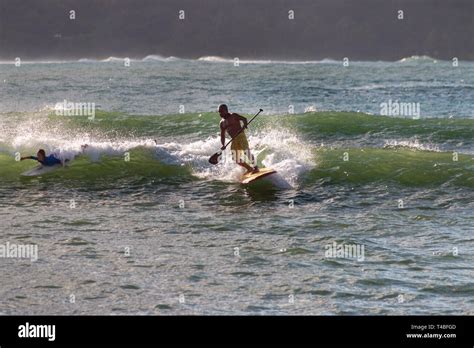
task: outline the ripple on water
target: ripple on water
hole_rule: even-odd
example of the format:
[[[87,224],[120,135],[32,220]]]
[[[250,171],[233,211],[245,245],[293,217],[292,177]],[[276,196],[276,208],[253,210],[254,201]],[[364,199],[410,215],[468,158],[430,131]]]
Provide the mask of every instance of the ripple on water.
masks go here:
[[[140,288],[139,286],[132,284],[128,284],[124,285],[121,285],[120,288],[128,290],[139,290]]]

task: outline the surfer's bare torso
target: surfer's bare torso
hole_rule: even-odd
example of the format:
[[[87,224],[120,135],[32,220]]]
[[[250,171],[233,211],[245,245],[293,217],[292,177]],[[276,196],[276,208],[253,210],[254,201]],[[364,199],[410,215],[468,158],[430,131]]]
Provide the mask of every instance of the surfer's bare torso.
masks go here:
[[[235,113],[229,113],[225,118],[220,121],[220,124],[221,130],[227,131],[227,132],[231,137],[235,137],[240,131],[242,128],[241,121],[245,122],[244,123],[244,127],[245,129],[246,122],[246,118],[243,117]]]

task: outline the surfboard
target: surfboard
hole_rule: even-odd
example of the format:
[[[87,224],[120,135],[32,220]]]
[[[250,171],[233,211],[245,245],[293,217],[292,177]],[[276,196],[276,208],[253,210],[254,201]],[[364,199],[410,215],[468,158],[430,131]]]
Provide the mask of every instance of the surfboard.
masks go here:
[[[269,175],[276,173],[276,171],[270,168],[261,168],[258,172],[254,173],[247,173],[242,176],[241,181],[242,184],[248,184],[255,181],[256,180],[261,179]]]
[[[63,165],[61,164],[56,164],[52,166],[47,166],[39,165],[32,169],[24,172],[20,175],[25,176],[38,176],[52,172],[58,169],[63,167]]]

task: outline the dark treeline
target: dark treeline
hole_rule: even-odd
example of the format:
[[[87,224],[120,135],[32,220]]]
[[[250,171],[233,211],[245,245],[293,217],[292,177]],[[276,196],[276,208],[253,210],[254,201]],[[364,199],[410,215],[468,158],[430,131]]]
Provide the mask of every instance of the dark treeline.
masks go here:
[[[474,1],[468,0],[208,0],[0,0],[0,59],[19,57],[23,59],[68,58],[103,58],[114,56],[139,58],[151,54],[192,58],[208,55],[245,58],[299,59],[348,58],[355,60],[394,60],[413,55],[426,55],[442,59],[460,58],[474,61]],[[69,20],[69,10],[76,10],[76,20]],[[178,20],[178,10],[185,10],[185,20]],[[404,20],[397,19],[397,10],[404,10]],[[295,20],[288,20],[288,10],[294,10]]]

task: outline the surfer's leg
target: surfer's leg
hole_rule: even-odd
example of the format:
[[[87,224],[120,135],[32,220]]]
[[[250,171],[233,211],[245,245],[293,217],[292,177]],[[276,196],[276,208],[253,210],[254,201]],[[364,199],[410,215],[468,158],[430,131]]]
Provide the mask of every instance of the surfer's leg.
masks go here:
[[[255,158],[248,147],[243,151],[242,157],[241,155],[242,159],[242,162],[246,163],[251,169],[252,167],[251,172],[254,173],[255,173],[259,171],[259,169],[255,160]],[[243,159],[244,157],[246,158],[244,159]]]
[[[249,172],[255,173],[259,171],[255,158],[251,152],[249,146],[248,141],[245,134],[241,132],[241,137],[240,135],[238,145],[241,152],[241,162],[245,164],[245,169],[246,167]]]
[[[251,165],[253,166],[252,171],[254,173],[258,172],[259,170],[257,163],[254,156],[250,151],[248,148],[247,153],[247,158],[248,158]]]
[[[253,171],[253,167],[246,163],[245,158],[244,151],[239,149],[238,150],[234,150],[235,156],[235,162],[240,166],[246,169],[248,173]]]
[[[246,169],[247,172],[253,172],[254,170],[254,168],[253,168],[249,165],[247,163],[241,162],[237,162],[237,164]]]
[[[236,163],[247,170],[247,172],[252,172],[254,173],[258,171],[258,169],[255,164],[254,157],[249,157],[251,156],[249,148],[248,142],[244,133],[242,133],[236,137],[233,142],[231,148],[235,155],[235,159]]]

